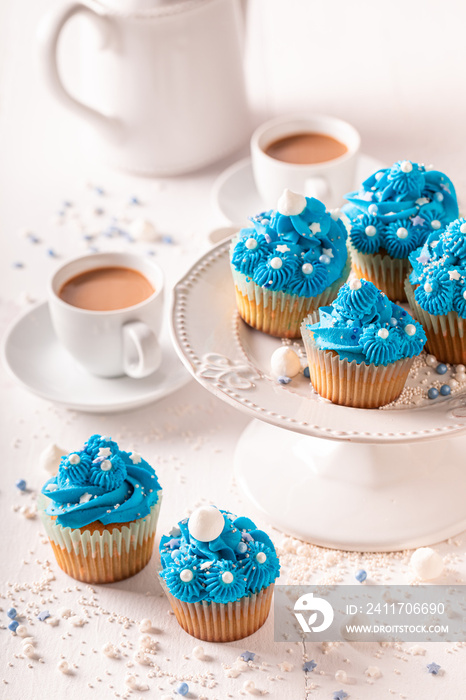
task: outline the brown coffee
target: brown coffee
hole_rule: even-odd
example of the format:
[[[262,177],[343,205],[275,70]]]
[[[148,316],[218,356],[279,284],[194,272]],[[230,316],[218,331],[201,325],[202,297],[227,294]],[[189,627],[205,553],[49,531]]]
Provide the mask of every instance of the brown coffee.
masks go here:
[[[285,162],[295,164],[309,164],[325,162],[340,157],[348,151],[347,146],[331,136],[321,133],[303,132],[291,135],[275,140],[264,149],[266,154],[275,159]]]
[[[59,291],[59,297],[68,304],[87,310],[102,311],[118,310],[138,304],[152,295],[155,291],[153,287],[143,274],[131,268],[116,267],[103,267],[80,273],[66,282]]]

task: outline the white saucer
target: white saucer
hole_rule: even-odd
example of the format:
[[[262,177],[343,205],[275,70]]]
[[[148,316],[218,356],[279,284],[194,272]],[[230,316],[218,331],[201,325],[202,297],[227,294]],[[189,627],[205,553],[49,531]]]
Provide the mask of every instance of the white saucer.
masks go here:
[[[52,326],[47,303],[44,302],[27,311],[14,323],[7,333],[3,343],[3,358],[7,367],[20,384],[40,397],[78,411],[112,413],[143,406],[164,397],[180,388],[190,380],[190,376],[178,358],[170,340],[168,328],[164,328],[161,339],[163,357],[160,369],[146,379],[132,379],[128,377],[109,379],[92,376],[79,366],[58,341]]]
[[[221,173],[214,183],[212,191],[212,198],[215,205],[218,209],[231,223],[240,227],[246,225],[250,216],[263,210],[264,206],[255,184],[253,176],[251,159],[247,158],[237,162]],[[362,181],[375,171],[386,166],[380,160],[361,153],[357,166],[354,186],[355,190]]]

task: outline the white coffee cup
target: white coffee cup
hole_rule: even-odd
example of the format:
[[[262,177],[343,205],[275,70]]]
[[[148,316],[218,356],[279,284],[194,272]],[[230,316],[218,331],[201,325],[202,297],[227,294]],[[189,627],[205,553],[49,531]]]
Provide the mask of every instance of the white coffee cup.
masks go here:
[[[253,172],[257,188],[267,209],[276,207],[278,200],[285,188],[323,201],[328,207],[333,208],[340,205],[345,194],[354,188],[355,171],[360,145],[360,135],[352,125],[337,118],[323,115],[301,116],[281,116],[266,122],[256,129],[251,139],[251,152]],[[284,162],[271,157],[265,151],[274,142],[285,137],[307,132],[323,134],[335,138],[347,147],[347,151],[339,157],[323,162],[311,164],[296,164]]]
[[[163,273],[159,266],[147,259],[134,254],[111,252],[83,256],[64,263],[53,275],[49,284],[49,305],[53,326],[60,342],[81,365],[92,374],[104,377],[117,377],[125,374],[134,378],[146,377],[159,367],[161,360],[161,352],[158,339],[163,318]],[[145,300],[135,305],[117,310],[94,311],[73,306],[60,298],[59,293],[65,283],[75,276],[91,270],[110,266],[131,268],[141,273],[150,281],[155,291]]]

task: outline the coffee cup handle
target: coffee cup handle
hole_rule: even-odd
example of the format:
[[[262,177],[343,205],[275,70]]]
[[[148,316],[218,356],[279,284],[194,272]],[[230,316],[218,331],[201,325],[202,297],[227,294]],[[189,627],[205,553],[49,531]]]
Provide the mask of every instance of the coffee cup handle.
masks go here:
[[[304,190],[305,188],[305,195],[308,197],[313,197],[321,201],[325,201],[328,196],[329,192],[329,187],[327,182],[325,178],[318,176],[314,176],[316,177],[311,177],[306,180]]]
[[[145,323],[139,321],[135,321],[124,324],[122,329],[123,335],[123,366],[125,374],[133,378],[141,378],[146,377],[154,372],[160,366],[162,358],[161,349],[157,338],[155,334]]]
[[[122,131],[122,126],[119,120],[111,116],[106,115],[88,105],[81,102],[71,95],[64,85],[60,75],[57,58],[57,52],[60,35],[67,22],[76,15],[83,14],[89,17],[98,28],[101,38],[101,48],[107,48],[110,44],[115,31],[111,18],[105,14],[104,10],[99,10],[97,4],[91,6],[84,2],[77,1],[68,4],[50,12],[44,17],[39,26],[37,34],[40,63],[45,80],[52,94],[66,107],[104,132],[111,138],[120,139]]]

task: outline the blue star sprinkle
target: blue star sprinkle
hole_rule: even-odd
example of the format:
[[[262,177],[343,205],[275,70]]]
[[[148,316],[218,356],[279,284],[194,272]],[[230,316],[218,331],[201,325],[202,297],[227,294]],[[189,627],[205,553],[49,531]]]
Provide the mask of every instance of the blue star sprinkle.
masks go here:
[[[49,619],[50,615],[49,611],[45,610],[43,611],[41,611],[37,616],[37,618],[41,621],[45,621],[48,617]]]
[[[345,691],[341,690],[337,691],[336,690],[333,694],[333,700],[344,700],[344,699],[349,697],[347,693]]]
[[[367,578],[367,572],[363,569],[361,569],[356,572],[355,577],[360,583],[363,583]]]
[[[27,484],[25,480],[23,479],[19,479],[15,484],[16,488],[17,488],[21,491],[25,491],[27,487]]]
[[[437,675],[439,671],[441,668],[442,667],[434,662],[433,662],[427,665],[428,674],[429,673],[435,675]]]
[[[311,661],[306,661],[303,665],[302,669],[306,672],[312,672],[317,666],[316,662],[313,660],[309,660]]]
[[[246,662],[253,661],[254,661],[256,654],[252,652],[248,651],[244,651],[240,656],[241,659]]]
[[[140,204],[140,200],[136,196],[132,196],[129,201],[130,204],[133,205],[138,205]]]
[[[168,547],[172,550],[174,549],[178,549],[180,545],[180,539],[174,538],[173,538],[166,543]]]
[[[278,383],[285,385],[289,384],[291,382],[291,378],[287,376],[282,375],[277,378]]]

